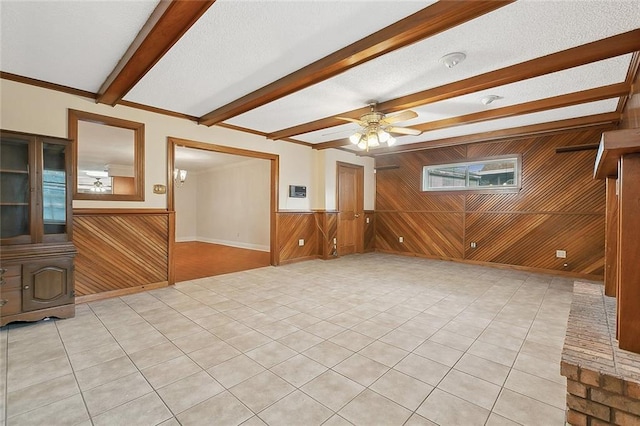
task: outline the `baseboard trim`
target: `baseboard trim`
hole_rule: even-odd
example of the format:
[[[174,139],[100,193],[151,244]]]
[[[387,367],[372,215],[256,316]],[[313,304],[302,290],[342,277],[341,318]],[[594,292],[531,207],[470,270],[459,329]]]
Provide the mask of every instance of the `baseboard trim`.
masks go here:
[[[310,256],[301,257],[283,260],[280,261],[279,266],[304,261],[311,260],[322,259],[322,257],[317,255],[312,255]]]
[[[238,248],[254,250],[266,252],[270,252],[270,245],[264,245],[249,243],[231,241],[225,240],[205,238],[195,237],[194,241],[202,242],[221,245]]]
[[[118,297],[131,294],[139,293],[141,292],[168,286],[168,281],[161,281],[163,282],[152,283],[124,289],[120,289],[114,290],[98,293],[80,296],[75,297],[76,304],[91,302],[114,297]]]
[[[422,254],[410,253],[387,250],[377,249],[375,251],[380,253],[400,255],[410,257],[416,257],[437,260],[449,261],[475,265],[492,267],[500,269],[508,269],[535,273],[539,273],[558,276],[574,278],[579,278],[594,281],[603,281],[604,277],[600,275],[595,275],[575,272],[561,271],[517,265],[504,264],[455,258],[433,256]]]

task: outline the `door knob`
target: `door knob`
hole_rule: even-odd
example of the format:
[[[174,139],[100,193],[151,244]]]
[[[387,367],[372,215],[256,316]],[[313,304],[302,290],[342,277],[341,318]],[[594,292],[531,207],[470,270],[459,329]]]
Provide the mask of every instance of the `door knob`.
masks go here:
[[[360,215],[358,214],[353,215],[356,217],[354,218],[359,218]]]

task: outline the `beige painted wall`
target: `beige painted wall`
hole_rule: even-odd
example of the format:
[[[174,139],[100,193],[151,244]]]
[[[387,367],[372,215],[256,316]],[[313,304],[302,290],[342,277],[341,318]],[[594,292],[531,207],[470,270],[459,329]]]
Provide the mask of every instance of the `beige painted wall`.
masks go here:
[[[306,146],[280,141],[272,141],[260,136],[214,126],[209,128],[184,119],[176,118],[123,106],[112,107],[95,103],[90,99],[2,79],[0,83],[0,128],[67,138],[67,112],[69,108],[145,123],[146,144],[145,149],[145,202],[107,202],[84,200],[73,201],[75,208],[167,208],[166,195],[153,194],[153,184],[167,184],[167,136],[276,154],[280,156],[279,187],[279,208],[292,210],[335,209],[335,160],[365,165],[365,209],[373,209],[375,189],[373,173],[373,160],[337,150],[316,151]],[[288,198],[288,185],[307,185],[308,197],[303,199]],[[317,160],[322,162],[319,172],[314,175],[317,166]],[[316,190],[321,190],[324,196],[317,197]]]
[[[176,227],[175,234],[175,238],[177,242],[193,241],[197,241],[197,216],[198,208],[196,195],[197,191],[199,177],[197,173],[193,173],[189,172],[186,180],[183,185],[175,187],[174,195],[175,205],[174,203],[176,213],[175,218]]]
[[[251,159],[246,161],[218,167],[198,173],[196,200],[197,240],[239,247],[266,251],[270,251],[270,160]]]

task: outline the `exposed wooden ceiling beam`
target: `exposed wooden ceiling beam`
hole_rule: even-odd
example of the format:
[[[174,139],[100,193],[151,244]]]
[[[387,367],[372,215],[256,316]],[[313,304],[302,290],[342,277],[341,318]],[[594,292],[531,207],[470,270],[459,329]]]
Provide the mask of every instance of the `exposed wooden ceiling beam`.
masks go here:
[[[623,96],[629,93],[631,85],[625,82],[596,88],[538,100],[510,106],[483,111],[410,126],[424,132],[491,120],[533,113],[551,109],[559,108]],[[312,147],[319,150],[350,145],[347,138],[316,144]]]
[[[265,86],[234,101],[204,115],[200,119],[200,124],[211,126],[271,102],[325,80],[378,57],[449,29],[497,9],[513,2],[513,0],[501,0],[499,1],[440,1],[413,14],[389,26]]]
[[[628,32],[565,50],[476,76],[454,82],[377,104],[378,110],[385,113],[391,113],[451,98],[556,72],[640,50],[640,28]],[[360,109],[345,112],[329,117],[270,133],[267,138],[274,139],[280,139],[345,124],[343,120],[335,119],[336,116],[353,118],[357,119],[369,110],[368,106]]]
[[[475,143],[486,142],[525,137],[535,135],[581,128],[598,126],[620,122],[621,114],[617,112],[611,112],[581,117],[537,124],[474,134],[431,141],[402,145],[379,149],[372,150],[366,155],[373,156],[392,154],[400,152],[405,152],[454,146]]]
[[[162,0],[158,5],[119,62],[99,90],[97,102],[112,105],[117,104],[135,85],[165,54],[207,10],[216,0]]]
[[[632,95],[633,89],[633,84],[636,80],[640,71],[640,52],[636,51],[633,56],[628,69],[627,74],[625,81],[630,85],[630,89],[626,96],[622,96],[619,101],[617,109],[618,112],[623,112],[624,109],[629,99]]]

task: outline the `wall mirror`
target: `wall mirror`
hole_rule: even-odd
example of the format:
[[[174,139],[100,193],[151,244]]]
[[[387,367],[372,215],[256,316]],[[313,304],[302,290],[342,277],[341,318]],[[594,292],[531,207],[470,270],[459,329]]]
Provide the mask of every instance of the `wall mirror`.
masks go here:
[[[144,201],[144,124],[107,116],[69,109],[68,114],[68,137],[74,141],[74,151],[73,162],[75,173],[75,181],[73,198],[79,200]]]

